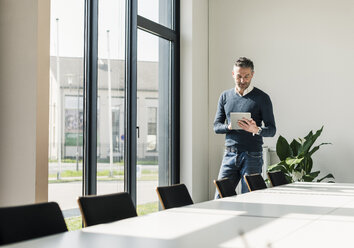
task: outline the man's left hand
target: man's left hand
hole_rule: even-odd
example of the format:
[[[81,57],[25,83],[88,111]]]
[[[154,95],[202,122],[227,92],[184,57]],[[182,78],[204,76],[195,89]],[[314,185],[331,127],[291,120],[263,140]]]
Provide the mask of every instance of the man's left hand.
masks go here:
[[[238,125],[244,130],[252,133],[255,134],[258,132],[258,128],[256,123],[253,119],[249,119],[243,118],[243,119],[238,121]]]

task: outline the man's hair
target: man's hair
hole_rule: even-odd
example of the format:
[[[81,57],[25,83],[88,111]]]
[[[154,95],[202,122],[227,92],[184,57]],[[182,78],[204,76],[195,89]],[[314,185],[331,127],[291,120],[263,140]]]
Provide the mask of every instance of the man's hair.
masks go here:
[[[249,59],[245,57],[241,57],[235,62],[234,66],[236,67],[245,68],[251,68],[252,71],[254,71],[254,66],[253,62]]]

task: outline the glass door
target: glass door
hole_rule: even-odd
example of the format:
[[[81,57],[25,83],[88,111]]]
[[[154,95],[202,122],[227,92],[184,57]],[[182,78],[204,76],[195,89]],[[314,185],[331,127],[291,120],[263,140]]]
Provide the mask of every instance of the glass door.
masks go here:
[[[100,0],[98,3],[98,50],[97,73],[97,173],[97,194],[106,194],[120,192],[124,192],[124,144],[125,88],[124,72],[125,70],[125,0]]]
[[[138,48],[137,53],[138,57],[137,72],[137,169],[137,205],[138,211],[146,211],[151,212],[158,211],[158,199],[155,188],[159,185],[168,185],[169,180],[170,156],[170,123],[171,119],[170,102],[171,75],[170,50],[170,41],[158,37],[144,31],[138,30]]]

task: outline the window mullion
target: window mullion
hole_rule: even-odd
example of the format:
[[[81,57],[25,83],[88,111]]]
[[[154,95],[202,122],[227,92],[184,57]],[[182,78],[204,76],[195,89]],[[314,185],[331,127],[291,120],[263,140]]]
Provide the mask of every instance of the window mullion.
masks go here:
[[[83,195],[92,195],[97,193],[97,181],[96,177],[97,171],[97,63],[98,41],[98,0],[85,0],[85,21],[84,54],[84,133],[84,138],[83,175]]]
[[[124,187],[126,192],[130,193],[135,206],[136,204],[137,191],[136,180],[136,170],[137,138],[136,132],[137,124],[137,0],[127,0],[126,3],[127,8],[126,15],[126,62],[125,81],[126,85],[125,110],[126,115],[125,122],[125,162],[125,182]]]

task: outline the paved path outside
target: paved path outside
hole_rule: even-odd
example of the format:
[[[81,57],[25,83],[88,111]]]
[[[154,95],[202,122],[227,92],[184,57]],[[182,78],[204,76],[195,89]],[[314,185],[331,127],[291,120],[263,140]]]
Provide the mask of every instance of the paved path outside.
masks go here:
[[[58,202],[62,210],[66,210],[76,208],[78,208],[77,201],[78,196],[82,195],[82,182],[72,182],[68,183],[52,183],[48,184],[49,190],[48,196],[50,201],[54,201]],[[158,184],[157,181],[138,181],[137,192],[137,205],[158,201],[158,198],[155,190]],[[97,181],[97,188],[98,194],[104,194],[120,192],[124,191],[123,181]]]
[[[76,163],[61,163],[60,169],[61,171],[70,170],[76,170]],[[50,162],[49,165],[49,174],[57,173],[59,171],[59,167],[58,163],[54,162]],[[100,171],[105,170],[109,170],[111,167],[109,163],[97,163],[97,170]],[[151,170],[152,171],[158,171],[158,165],[139,165],[138,163],[138,168]],[[123,171],[124,170],[124,166],[123,165],[113,164],[112,167],[113,170]],[[79,163],[78,165],[78,169],[81,170],[82,170],[82,163]]]

